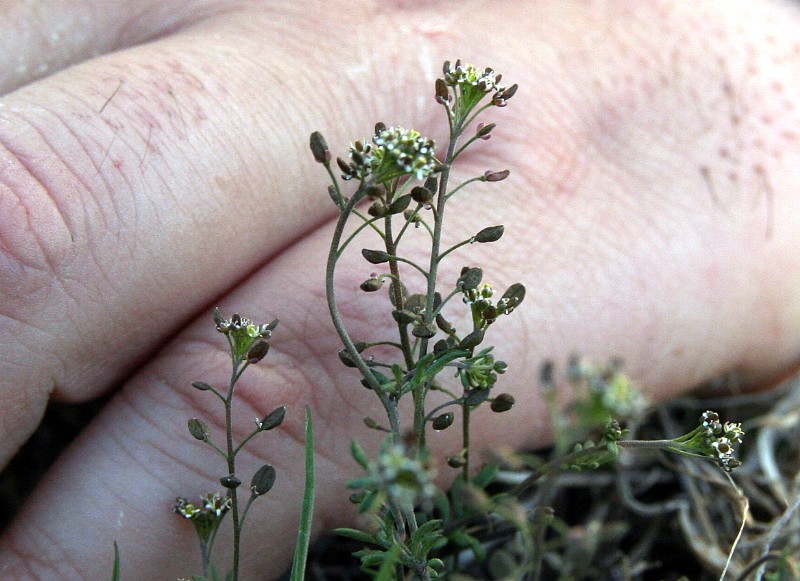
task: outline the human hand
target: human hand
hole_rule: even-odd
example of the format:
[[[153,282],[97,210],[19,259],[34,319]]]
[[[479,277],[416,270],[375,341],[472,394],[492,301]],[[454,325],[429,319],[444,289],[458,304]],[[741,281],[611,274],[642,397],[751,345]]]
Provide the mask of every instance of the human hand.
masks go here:
[[[0,459],[4,464],[34,430],[49,398],[82,402],[120,387],[108,406],[59,461],[0,542],[0,573],[12,579],[78,579],[109,575],[114,539],[122,548],[125,578],[172,579],[196,569],[194,532],[169,511],[175,496],[204,493],[219,478],[205,448],[185,436],[188,416],[216,417],[190,381],[223,379],[227,360],[210,322],[211,307],[280,322],[269,358],[242,380],[240,418],[288,405],[287,422],[241,459],[243,465],[269,461],[278,468],[278,482],[247,523],[243,577],[280,574],[293,549],[300,503],[303,404],[316,415],[318,464],[317,531],[349,520],[344,484],[355,471],[347,451],[351,435],[367,442],[360,419],[374,410],[352,371],[341,366],[322,291],[323,260],[335,210],[325,191],[325,177],[308,153],[308,133],[320,129],[335,152],[370,132],[375,121],[412,126],[442,142],[446,133],[431,91],[442,60],[459,58],[494,68],[522,87],[506,110],[491,111],[496,135],[461,165],[465,176],[508,167],[513,175],[499,187],[478,189],[452,204],[450,230],[469,234],[490,223],[505,223],[506,235],[490,254],[470,251],[463,260],[481,264],[497,286],[520,280],[529,288],[525,304],[505,324],[498,350],[510,365],[503,384],[517,399],[512,432],[497,430],[489,417],[475,417],[483,442],[524,446],[546,443],[548,427],[533,377],[544,357],[563,362],[573,350],[599,361],[620,355],[626,371],[656,399],[666,398],[733,369],[751,386],[767,382],[794,366],[800,346],[797,173],[800,151],[798,7],[790,2],[753,2],[733,10],[727,3],[611,3],[597,7],[559,2],[538,3],[521,13],[519,3],[428,5],[380,2],[327,4],[196,0],[192,2],[84,2],[54,10],[44,3],[13,2],[4,7],[3,97],[0,107],[1,180],[0,299],[2,333]],[[343,301],[371,269],[357,255],[340,267]],[[371,318],[371,300],[342,306],[356,328]],[[437,446],[444,451],[454,433],[444,432]]]

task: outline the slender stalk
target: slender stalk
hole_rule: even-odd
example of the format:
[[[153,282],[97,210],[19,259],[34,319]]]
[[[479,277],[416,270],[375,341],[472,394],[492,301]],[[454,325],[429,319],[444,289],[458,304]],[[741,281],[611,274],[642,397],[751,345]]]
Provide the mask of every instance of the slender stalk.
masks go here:
[[[392,290],[394,303],[398,309],[403,308],[402,286],[398,263],[396,259],[389,262],[390,272],[393,278]],[[397,322],[398,331],[400,338],[400,342],[406,368],[410,371],[414,365],[407,325]],[[384,225],[385,237],[384,236],[386,252],[392,256],[396,256],[397,252],[397,244],[392,235],[392,216],[385,216],[385,223]]]
[[[340,256],[356,236],[367,227],[372,227],[381,238],[385,238],[385,234],[380,229],[376,227],[374,223],[380,219],[379,217],[368,219],[363,215],[364,222],[355,229],[341,245],[338,251],[338,256]]]
[[[232,402],[235,391],[235,386],[238,379],[246,366],[241,366],[241,361],[234,357],[232,368],[233,367],[230,385],[225,402],[226,439],[227,447],[227,456],[228,472],[230,476],[235,476],[235,457],[232,428]],[[228,488],[228,495],[231,500],[231,513],[233,524],[233,548],[232,581],[238,581],[238,574],[240,554],[240,536],[241,530],[239,520],[238,494],[236,488]]]
[[[439,261],[439,257],[445,205],[447,198],[447,188],[450,170],[450,166],[460,132],[460,126],[451,126],[451,134],[444,166],[440,174],[439,189],[436,210],[434,214],[434,228],[431,245],[430,265],[428,271],[427,282],[426,303],[424,319],[426,324],[432,323],[435,317],[434,312],[434,301]],[[427,385],[421,385],[419,389],[415,390],[412,394],[414,402],[414,432],[417,437],[417,451],[426,445],[425,424],[425,400],[428,389]],[[420,343],[419,356],[422,357],[427,354],[428,339],[422,339]]]
[[[454,245],[442,253],[439,257],[439,262],[446,256],[461,247],[474,242],[474,238],[469,238],[458,243]],[[456,290],[460,292],[458,288]]]
[[[399,441],[401,436],[397,406],[389,400],[382,387],[356,348],[345,326],[338,308],[334,285],[335,271],[339,255],[339,246],[348,219],[355,207],[366,196],[366,190],[362,184],[341,212],[336,225],[329,250],[326,268],[326,297],[333,324],[348,353],[369,385],[378,395],[386,411],[395,441]]]
[[[469,447],[470,441],[470,406],[463,402],[462,407],[463,422],[462,420],[462,444],[464,452],[464,463],[462,469],[462,478],[465,483],[469,483],[470,459],[470,451]]]

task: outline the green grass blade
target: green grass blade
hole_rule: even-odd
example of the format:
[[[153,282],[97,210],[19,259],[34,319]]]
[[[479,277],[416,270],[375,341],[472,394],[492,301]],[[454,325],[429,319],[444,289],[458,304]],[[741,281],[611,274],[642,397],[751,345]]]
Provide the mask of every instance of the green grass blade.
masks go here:
[[[306,444],[305,453],[306,457],[305,468],[305,486],[300,526],[294,557],[291,576],[291,581],[304,581],[306,564],[310,542],[313,513],[315,486],[313,433],[313,422],[310,408],[306,405]]]
[[[115,540],[113,544],[114,548],[114,561],[112,577],[112,581],[121,581],[120,559],[120,555],[118,545]]]

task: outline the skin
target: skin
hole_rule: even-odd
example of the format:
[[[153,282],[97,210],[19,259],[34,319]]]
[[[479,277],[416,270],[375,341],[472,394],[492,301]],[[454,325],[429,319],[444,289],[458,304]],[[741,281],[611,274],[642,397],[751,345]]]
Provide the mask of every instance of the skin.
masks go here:
[[[284,404],[290,408],[284,426],[258,439],[238,461],[245,479],[265,460],[277,466],[278,483],[254,508],[245,531],[243,578],[277,577],[291,558],[300,506],[303,406],[311,405],[316,421],[318,464],[317,531],[352,522],[343,484],[358,471],[346,451],[353,435],[366,444],[380,439],[362,427],[363,415],[381,418],[376,400],[337,359],[338,343],[323,300],[323,265],[335,211],[325,191],[327,177],[308,152],[308,133],[320,129],[337,156],[379,120],[416,129],[444,143],[444,117],[433,99],[433,83],[445,58],[491,66],[522,88],[505,109],[491,110],[484,120],[499,123],[492,140],[479,144],[456,172],[461,178],[510,167],[508,181],[478,186],[454,199],[447,216],[453,242],[492,224],[505,224],[507,234],[496,245],[468,248],[445,266],[441,280],[453,282],[463,264],[480,265],[499,290],[518,280],[529,288],[525,304],[487,334],[509,366],[502,387],[518,399],[508,415],[474,414],[478,447],[546,444],[549,428],[534,378],[544,357],[563,363],[574,350],[598,362],[620,355],[630,376],[657,402],[732,371],[748,388],[769,385],[794,367],[800,354],[799,178],[800,8],[796,2],[538,2],[521,11],[519,2],[328,2],[325,6],[263,1],[66,1],[59,12],[43,1],[10,0],[1,7],[0,92],[0,444],[0,463],[5,464],[38,425],[48,399],[81,402],[114,391],[107,407],[52,469],[0,542],[0,576],[17,580],[103,578],[111,571],[113,539],[121,544],[124,579],[170,579],[198,571],[196,541],[190,527],[170,512],[174,497],[213,490],[223,468],[217,457],[186,434],[186,418],[203,417],[218,431],[222,417],[214,398],[189,387],[197,379],[223,386],[228,370],[223,340],[212,327],[210,310],[239,311],[262,322],[281,318],[268,358],[244,376],[235,413],[240,436],[253,428],[249,420]],[[376,268],[353,255],[339,266],[342,309],[356,338],[379,337],[390,330],[386,297],[365,297],[356,286]],[[458,434],[451,429],[436,436],[436,451],[452,454]]]

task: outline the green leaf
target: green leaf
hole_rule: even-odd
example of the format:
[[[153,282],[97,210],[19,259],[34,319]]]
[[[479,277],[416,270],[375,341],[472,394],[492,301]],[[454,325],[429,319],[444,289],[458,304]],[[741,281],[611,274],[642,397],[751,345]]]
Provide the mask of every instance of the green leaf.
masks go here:
[[[364,549],[353,554],[361,559],[362,566],[367,567],[382,565],[386,557],[387,553],[383,551],[370,549]],[[394,545],[397,547],[400,545]]]
[[[356,461],[363,469],[367,470],[369,465],[369,460],[367,454],[361,446],[356,440],[351,440],[351,453],[353,457]]]
[[[480,562],[484,561],[486,557],[486,551],[478,539],[462,531],[455,530],[450,536],[451,540],[458,546],[463,547],[467,547],[471,549],[475,555],[476,559]]]
[[[398,561],[401,555],[401,544],[396,544],[386,553],[374,581],[394,581],[394,568]]]
[[[338,528],[334,530],[335,534],[361,542],[377,545],[380,545],[373,535],[356,529],[348,528]]]
[[[442,516],[442,520],[446,522],[450,520],[451,515],[450,502],[446,493],[437,487],[433,502],[438,513]]]
[[[369,476],[365,476],[357,478],[350,480],[347,484],[347,488],[352,489],[369,488],[372,483],[373,483],[373,479]]]
[[[433,519],[421,525],[412,535],[409,541],[409,548],[417,560],[423,560],[427,561],[429,552],[438,545],[442,541],[443,537],[442,521],[438,519]]]
[[[373,507],[379,495],[378,491],[369,491],[359,506],[359,514],[363,514],[370,510]]]
[[[482,467],[472,479],[472,484],[483,491],[487,486],[493,482],[499,471],[499,466],[496,464],[487,464]]]
[[[415,372],[411,379],[403,387],[402,393],[406,393],[413,390],[422,384],[427,383],[435,377],[446,365],[455,360],[469,355],[469,351],[459,350],[447,351],[436,359],[436,354],[430,353],[419,360],[415,369]]]

